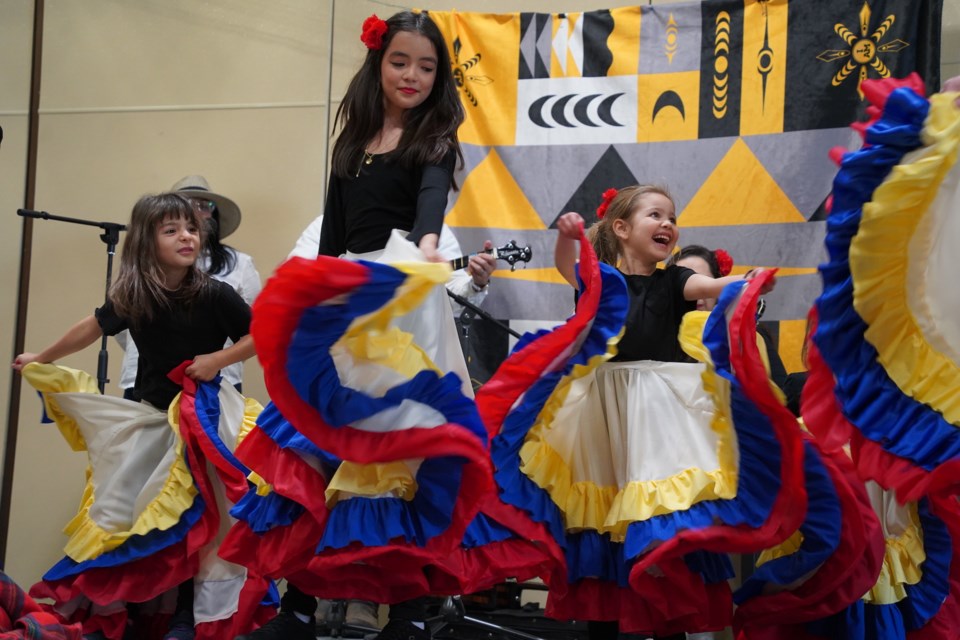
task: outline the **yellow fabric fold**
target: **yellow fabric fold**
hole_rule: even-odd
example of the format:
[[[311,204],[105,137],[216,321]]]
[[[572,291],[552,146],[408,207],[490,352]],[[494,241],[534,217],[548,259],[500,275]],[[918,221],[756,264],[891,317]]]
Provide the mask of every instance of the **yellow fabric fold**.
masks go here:
[[[931,98],[931,108],[923,133],[926,146],[908,160],[894,168],[889,177],[873,194],[873,201],[865,205],[859,229],[850,246],[850,267],[854,285],[854,307],[867,324],[866,339],[877,349],[878,358],[891,378],[904,393],[940,412],[948,422],[960,426],[960,366],[932,345],[924,334],[908,303],[908,287],[920,288],[911,294],[922,300],[926,294],[924,278],[915,278],[908,284],[908,269],[924,270],[933,237],[914,237],[923,226],[922,219],[927,215],[943,180],[956,164],[957,146],[960,141],[960,111],[953,106],[951,96],[936,95]],[[920,243],[921,250],[910,252],[911,241]],[[935,233],[928,224],[929,233]]]
[[[242,418],[242,423],[239,430],[236,441],[237,448],[246,437],[256,426],[257,419],[263,410],[263,406],[256,400],[245,396],[244,401],[244,414]]]
[[[415,341],[413,335],[389,324],[394,318],[407,314],[423,301],[435,286],[441,286],[450,275],[449,265],[445,264],[408,262],[391,264],[408,276],[404,284],[399,288],[391,301],[372,313],[357,319],[353,322],[338,342],[348,351],[355,360],[363,360],[391,369],[409,380],[422,370],[431,370],[439,374],[443,374]]]
[[[76,562],[91,560],[122,545],[132,535],[143,535],[153,530],[165,530],[175,525],[186,510],[192,506],[197,491],[184,458],[183,443],[179,436],[178,425],[171,425],[178,435],[175,441],[176,456],[161,490],[146,506],[127,531],[107,531],[90,518],[89,512],[96,499],[92,478],[93,472],[89,465],[86,471],[85,485],[78,512],[68,523],[63,530],[70,537],[65,547],[65,554]],[[60,410],[56,402],[56,393],[99,393],[96,385],[88,374],[56,365],[33,363],[24,368],[24,374],[30,384],[41,392],[50,418],[54,419],[67,440],[75,450],[86,450],[86,444],[74,418]],[[168,416],[180,417],[172,405]]]
[[[802,532],[798,529],[788,538],[780,544],[762,551],[759,555],[755,563],[757,567],[761,566],[766,563],[796,553],[800,548],[804,539]]]
[[[875,585],[863,597],[863,601],[875,604],[893,604],[907,598],[906,585],[917,585],[922,577],[922,565],[926,558],[923,546],[921,528],[916,504],[911,502],[909,511],[910,525],[902,535],[897,537],[886,537],[885,542],[885,552],[880,574]]]
[[[347,461],[343,461],[330,481],[326,490],[325,495],[328,507],[332,508],[340,499],[348,495],[371,497],[390,495],[409,501],[414,498],[418,485],[408,466],[402,460],[388,463],[362,464]]]
[[[255,472],[251,471],[246,479],[256,486],[256,495],[263,497],[269,495],[273,490],[272,485]]]
[[[86,443],[75,420],[68,414],[62,410],[56,400],[56,393],[84,393],[99,394],[99,388],[96,380],[86,372],[53,364],[43,364],[34,362],[27,365],[22,369],[22,375],[41,395],[47,416],[54,421],[66,441],[74,451],[86,451]]]
[[[427,296],[435,286],[442,285],[449,279],[450,267],[447,263],[405,262],[397,262],[390,265],[408,276],[390,301],[375,311],[357,319],[352,323],[345,335],[350,338],[373,331],[384,332],[393,318],[407,314],[417,307]]]

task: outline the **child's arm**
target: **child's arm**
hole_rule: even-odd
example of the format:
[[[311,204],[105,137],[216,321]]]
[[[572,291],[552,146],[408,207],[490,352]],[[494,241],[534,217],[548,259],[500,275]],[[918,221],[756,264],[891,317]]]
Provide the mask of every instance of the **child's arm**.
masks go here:
[[[232,345],[213,353],[194,356],[193,362],[185,370],[186,375],[195,380],[204,381],[212,380],[220,370],[232,364],[246,360],[256,354],[252,336],[248,334]]]
[[[49,363],[77,352],[92,344],[103,335],[102,330],[95,316],[90,315],[69,329],[64,336],[38,354],[26,352],[17,356],[12,365],[14,369],[19,371],[27,364],[31,362]]]
[[[428,262],[444,262],[448,261],[438,252],[438,243],[439,235],[435,233],[428,233],[422,237],[418,244],[419,249],[422,251],[425,257]]]
[[[719,297],[724,287],[732,282],[751,279],[763,271],[762,267],[752,270],[744,275],[727,276],[715,279],[708,276],[693,274],[687,279],[683,292],[685,300],[714,299]],[[762,293],[767,293],[773,289],[776,282],[774,278],[770,283],[763,288]]]
[[[576,263],[579,257],[580,247],[579,241],[583,233],[584,220],[578,213],[569,212],[562,215],[557,221],[558,235],[555,250],[555,266],[567,282],[571,284],[574,288],[578,288],[575,270]]]

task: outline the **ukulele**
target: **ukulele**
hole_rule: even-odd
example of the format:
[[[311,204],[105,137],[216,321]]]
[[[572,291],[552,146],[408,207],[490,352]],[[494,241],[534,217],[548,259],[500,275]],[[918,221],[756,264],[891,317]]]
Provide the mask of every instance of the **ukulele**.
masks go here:
[[[486,249],[476,253],[462,256],[449,262],[453,270],[466,268],[469,262],[470,256],[479,253],[484,253],[491,254],[497,259],[506,261],[511,266],[511,271],[515,271],[518,262],[528,263],[532,257],[532,251],[531,246],[519,247],[513,239],[503,246]]]

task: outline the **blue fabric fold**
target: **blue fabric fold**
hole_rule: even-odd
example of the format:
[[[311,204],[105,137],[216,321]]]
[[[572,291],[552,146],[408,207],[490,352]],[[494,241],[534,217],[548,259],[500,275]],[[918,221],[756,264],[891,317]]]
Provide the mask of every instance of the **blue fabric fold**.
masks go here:
[[[803,537],[800,548],[792,554],[774,559],[760,566],[734,594],[734,603],[741,604],[750,598],[760,596],[763,589],[767,584],[788,585],[802,578],[827,560],[838,548],[841,537],[842,509],[833,481],[812,443],[804,442],[804,483],[808,498],[807,511],[799,530]]]
[[[853,284],[848,258],[851,241],[858,231],[864,205],[905,155],[921,146],[923,125],[929,110],[928,101],[907,89],[896,89],[889,97],[881,119],[866,130],[866,141],[870,146],[846,155],[834,183],[833,211],[827,220],[826,244],[830,261],[820,267],[824,290],[817,302],[819,325],[814,340],[836,378],[835,393],[847,418],[863,435],[890,453],[904,458],[929,471],[960,454],[960,429],[946,421],[939,413],[901,392],[878,360],[877,350],[865,339],[866,324],[853,307]]]

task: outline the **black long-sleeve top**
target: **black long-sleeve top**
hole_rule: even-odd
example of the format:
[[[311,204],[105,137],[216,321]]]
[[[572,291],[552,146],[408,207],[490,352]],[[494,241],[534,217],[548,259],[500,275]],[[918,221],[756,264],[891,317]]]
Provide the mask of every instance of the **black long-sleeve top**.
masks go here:
[[[439,164],[429,165],[408,169],[393,161],[392,154],[374,155],[371,163],[361,162],[357,175],[347,178],[331,176],[321,230],[319,254],[336,257],[346,252],[363,253],[379,250],[385,247],[392,228],[408,231],[407,239],[417,244],[424,235],[440,232],[456,160],[456,153],[450,150]]]

